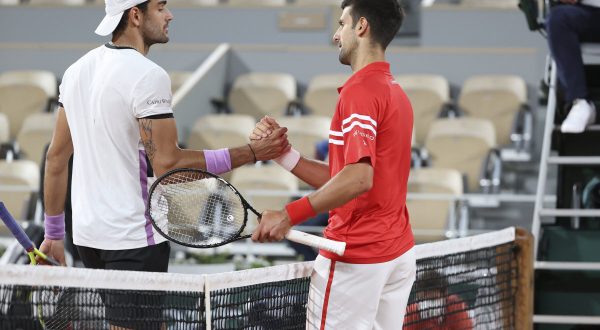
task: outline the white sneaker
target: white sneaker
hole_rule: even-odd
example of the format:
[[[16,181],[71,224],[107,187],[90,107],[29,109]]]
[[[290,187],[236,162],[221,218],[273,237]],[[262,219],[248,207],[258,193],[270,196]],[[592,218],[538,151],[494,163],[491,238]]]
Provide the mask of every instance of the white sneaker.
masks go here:
[[[561,126],[561,133],[582,133],[588,125],[595,123],[596,112],[594,104],[586,100],[580,99],[576,99],[566,119],[563,122]]]

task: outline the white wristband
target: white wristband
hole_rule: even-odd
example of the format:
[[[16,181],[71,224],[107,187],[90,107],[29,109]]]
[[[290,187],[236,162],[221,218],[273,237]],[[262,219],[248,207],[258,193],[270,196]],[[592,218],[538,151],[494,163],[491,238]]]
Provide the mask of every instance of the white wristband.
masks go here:
[[[289,151],[274,159],[275,162],[285,169],[290,172],[295,168],[298,163],[300,159],[300,153],[296,150],[292,148]]]

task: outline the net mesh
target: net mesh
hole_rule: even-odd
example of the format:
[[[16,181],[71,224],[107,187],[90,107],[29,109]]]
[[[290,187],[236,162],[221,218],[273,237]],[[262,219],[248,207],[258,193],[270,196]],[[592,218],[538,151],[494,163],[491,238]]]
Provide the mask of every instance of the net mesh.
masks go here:
[[[230,273],[205,275],[156,274],[48,267],[6,266],[0,269],[0,329],[109,329],[111,324],[131,329],[206,329],[209,322],[212,329],[304,329],[306,325],[306,311],[312,263],[299,263]],[[517,261],[518,253],[514,240],[495,240],[485,236],[421,245],[415,248],[417,256],[417,278],[409,300],[404,329],[437,329],[441,326],[456,329],[515,329],[516,283],[518,275]]]
[[[222,179],[194,170],[179,170],[164,177],[151,188],[149,202],[149,213],[157,228],[162,234],[179,243],[186,245],[210,247],[220,245],[236,238],[241,231],[245,223],[245,208],[240,198],[232,188]]]

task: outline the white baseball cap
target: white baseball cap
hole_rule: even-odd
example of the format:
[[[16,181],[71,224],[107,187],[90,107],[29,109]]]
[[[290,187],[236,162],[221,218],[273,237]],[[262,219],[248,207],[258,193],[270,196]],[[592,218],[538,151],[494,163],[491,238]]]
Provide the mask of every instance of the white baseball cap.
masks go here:
[[[95,33],[99,35],[104,36],[111,34],[115,29],[118,25],[121,19],[123,14],[126,10],[135,6],[139,4],[148,1],[146,0],[105,0],[105,7],[106,15],[95,30]]]

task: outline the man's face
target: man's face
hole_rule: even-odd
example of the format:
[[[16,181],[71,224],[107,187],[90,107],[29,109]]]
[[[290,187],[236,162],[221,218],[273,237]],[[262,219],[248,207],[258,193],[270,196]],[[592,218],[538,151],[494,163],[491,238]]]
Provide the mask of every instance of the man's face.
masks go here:
[[[142,36],[144,39],[145,44],[149,46],[156,43],[166,43],[169,41],[168,30],[169,23],[174,17],[166,6],[167,2],[166,0],[151,0],[146,11],[143,16],[142,31]]]
[[[339,50],[339,60],[342,64],[347,65],[351,65],[351,63],[358,45],[357,38],[356,34],[352,26],[353,24],[353,20],[351,14],[351,6],[347,6],[343,11],[341,16],[339,20],[339,25],[340,25],[333,38],[334,42],[338,44]]]

